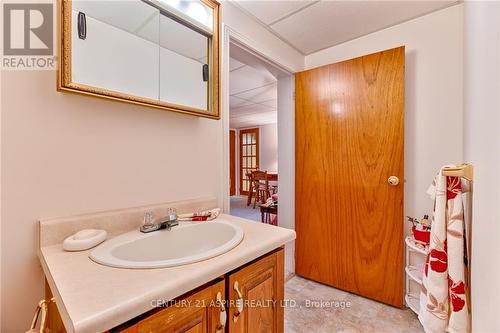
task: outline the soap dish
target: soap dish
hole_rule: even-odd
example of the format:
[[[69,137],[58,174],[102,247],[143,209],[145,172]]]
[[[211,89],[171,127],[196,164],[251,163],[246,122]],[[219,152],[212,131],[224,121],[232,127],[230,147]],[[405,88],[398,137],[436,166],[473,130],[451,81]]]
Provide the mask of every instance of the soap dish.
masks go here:
[[[105,240],[107,236],[107,232],[105,230],[93,229],[84,229],[66,238],[63,243],[63,249],[66,251],[81,251],[89,249],[96,246],[101,243]]]

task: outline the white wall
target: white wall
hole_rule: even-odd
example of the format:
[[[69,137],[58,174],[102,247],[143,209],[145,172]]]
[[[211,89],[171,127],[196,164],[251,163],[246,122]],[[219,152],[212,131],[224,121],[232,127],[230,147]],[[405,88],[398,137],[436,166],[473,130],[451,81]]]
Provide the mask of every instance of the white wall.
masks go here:
[[[3,308],[1,300],[3,299],[2,286],[2,277],[3,267],[2,256],[3,244],[2,240],[3,236],[2,228],[3,224],[3,192],[1,189],[3,189],[3,183],[2,179],[3,169],[3,163],[1,151],[0,149],[0,332],[2,327],[2,310]],[[3,115],[1,99],[2,83],[2,73],[4,72],[0,69],[0,148],[1,148],[3,143],[1,134],[2,132],[1,128],[4,126],[2,121]],[[3,33],[1,26],[0,28],[0,33]]]
[[[500,2],[472,2],[466,1],[464,29],[465,35],[464,90],[464,153],[465,159],[475,165],[472,251],[472,278],[473,332],[500,332],[500,318],[497,313],[500,306],[500,290],[495,287],[500,280],[500,243],[498,239],[500,232],[500,115]]]
[[[462,81],[463,65],[463,5],[457,5],[365,36],[307,56],[305,62],[307,69],[345,60],[379,51],[404,45],[406,46],[405,105],[405,214],[420,217],[432,210],[431,201],[425,193],[439,167],[445,164],[463,162],[463,122]]]
[[[260,151],[259,166],[261,170],[266,170],[272,172],[278,172],[278,144],[277,123],[264,125],[259,126],[260,136],[259,134],[260,144]]]
[[[56,92],[55,72],[50,71],[19,71],[2,73],[2,182],[2,309],[3,325],[0,332],[22,332],[27,328],[36,302],[42,296],[43,284],[41,269],[36,256],[37,240],[36,222],[39,218],[75,214],[83,212],[134,206],[157,202],[185,199],[207,195],[218,196],[221,182],[218,171],[222,165],[220,146],[222,138],[220,122],[90,97]]]
[[[279,172],[278,184],[279,190],[279,204],[280,208],[279,217],[279,225],[291,229],[295,229],[295,111],[295,98],[294,100],[295,83],[294,76],[283,77],[278,79],[278,140],[279,152],[278,156]],[[292,242],[285,245],[285,268],[286,272],[295,272],[294,248],[295,244]]]

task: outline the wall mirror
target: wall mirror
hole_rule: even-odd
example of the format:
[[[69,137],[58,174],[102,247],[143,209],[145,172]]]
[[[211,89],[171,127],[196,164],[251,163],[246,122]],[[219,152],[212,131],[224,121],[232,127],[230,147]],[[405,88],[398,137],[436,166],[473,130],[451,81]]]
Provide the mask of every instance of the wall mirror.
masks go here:
[[[58,78],[58,89],[128,102],[211,118],[219,119],[219,3],[213,0],[112,0],[108,1],[60,0],[60,25],[61,29],[60,62]]]

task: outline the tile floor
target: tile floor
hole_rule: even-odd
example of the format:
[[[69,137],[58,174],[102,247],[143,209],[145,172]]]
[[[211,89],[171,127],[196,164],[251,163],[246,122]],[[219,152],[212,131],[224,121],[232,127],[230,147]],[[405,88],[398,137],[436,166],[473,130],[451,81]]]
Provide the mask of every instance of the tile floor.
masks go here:
[[[257,206],[254,210],[253,208],[253,204],[246,206],[247,200],[247,196],[230,196],[230,215],[236,216],[260,222],[261,218],[260,210]]]
[[[415,314],[409,309],[402,310],[330,287],[295,276],[286,282],[285,298],[296,301],[296,307],[289,306],[285,310],[285,333],[321,333],[346,332],[397,333],[424,332]],[[319,301],[338,301],[330,306],[324,303],[324,307],[320,307]],[[307,301],[313,300],[318,302],[313,304]],[[347,307],[347,302],[350,302],[350,307]]]
[[[415,314],[409,309],[402,310],[374,301],[318,283],[296,276],[294,276],[286,282],[285,298],[296,302],[294,307],[290,302],[285,311],[285,333],[363,333],[367,332],[374,333],[420,333],[424,332]],[[260,209],[246,206],[247,196],[230,196],[230,214],[236,216],[260,222]],[[321,306],[320,301],[337,301],[329,305],[325,303]],[[350,307],[341,306],[346,304],[350,302]]]

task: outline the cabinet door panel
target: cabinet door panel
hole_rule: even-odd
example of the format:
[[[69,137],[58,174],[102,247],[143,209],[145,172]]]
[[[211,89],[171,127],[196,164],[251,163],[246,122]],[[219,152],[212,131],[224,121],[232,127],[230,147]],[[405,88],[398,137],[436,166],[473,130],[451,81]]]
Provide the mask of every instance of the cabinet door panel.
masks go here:
[[[259,307],[253,307],[248,309],[248,332],[273,332],[274,316],[275,308],[268,306],[271,304],[266,304],[268,299],[272,298],[274,294],[273,272],[271,268],[263,275],[263,279],[257,280],[255,284],[250,286],[247,292],[247,300],[255,300],[266,305]]]
[[[225,300],[224,285],[224,280],[217,283],[180,300],[174,305],[164,309],[150,316],[137,324],[137,333],[195,333],[222,332],[219,321],[219,317],[221,309],[217,303],[217,294],[221,293],[221,299]]]
[[[230,306],[228,322],[230,333],[268,333],[273,332],[280,333],[284,331],[283,312],[282,304],[284,296],[284,261],[283,250],[281,249],[253,263],[230,275],[228,281],[228,297],[230,301]],[[240,298],[239,291],[243,300],[243,311],[239,312],[236,306]],[[239,286],[237,291],[235,285]]]
[[[186,317],[182,320],[176,325],[175,325],[171,331],[175,333],[207,333],[207,324],[208,322],[207,317],[207,313],[206,309],[200,309],[200,310]],[[168,329],[167,332],[171,332]]]

